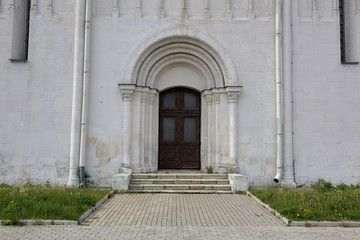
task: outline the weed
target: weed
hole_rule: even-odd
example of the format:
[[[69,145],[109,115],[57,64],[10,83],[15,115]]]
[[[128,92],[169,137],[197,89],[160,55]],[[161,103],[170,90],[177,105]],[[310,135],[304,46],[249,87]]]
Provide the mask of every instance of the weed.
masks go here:
[[[309,229],[312,225],[308,222],[306,222],[305,225],[305,227],[309,227]]]
[[[334,187],[330,182],[327,182],[323,179],[318,179],[318,181],[313,184],[312,188],[318,191],[320,191],[324,192],[329,191],[335,188]]]
[[[1,223],[2,226],[9,226],[13,225],[16,226],[20,226],[25,225],[21,222],[19,221],[21,220],[2,220]]]
[[[213,169],[212,166],[207,166],[206,168],[207,174],[212,174],[213,173]]]
[[[44,225],[44,222],[40,220],[34,220],[36,221],[31,224],[33,225]]]

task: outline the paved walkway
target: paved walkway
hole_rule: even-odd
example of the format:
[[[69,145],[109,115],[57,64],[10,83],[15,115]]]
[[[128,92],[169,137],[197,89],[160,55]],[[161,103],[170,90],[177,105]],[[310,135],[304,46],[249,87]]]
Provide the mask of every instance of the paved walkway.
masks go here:
[[[99,211],[89,218],[89,222],[91,226],[165,226],[181,227],[188,226],[214,226],[218,227],[225,226],[283,226],[283,223],[249,197],[244,195],[228,194],[129,194],[120,194],[111,199],[101,207]]]
[[[275,217],[248,197],[243,195],[221,195],[213,194],[209,195],[173,194],[124,194],[116,196],[108,201],[88,219],[88,224],[81,226],[35,226],[13,227],[0,227],[0,240],[27,239],[59,239],[63,240],[68,239],[86,240],[95,239],[107,240],[112,239],[130,239],[134,240],[141,239],[204,239],[208,240],[233,239],[328,239],[345,239],[360,240],[360,228],[311,228],[287,227]]]

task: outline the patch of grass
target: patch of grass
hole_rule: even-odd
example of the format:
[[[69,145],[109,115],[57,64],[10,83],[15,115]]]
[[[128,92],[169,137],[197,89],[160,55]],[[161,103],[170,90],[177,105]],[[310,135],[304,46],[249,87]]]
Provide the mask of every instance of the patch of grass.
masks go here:
[[[300,189],[286,188],[256,189],[258,190],[251,189],[250,192],[279,212],[280,214],[293,221],[360,221],[360,190],[359,185],[355,186],[349,186],[342,184],[334,186],[330,183],[320,179],[314,184],[312,188],[304,188]]]
[[[212,174],[213,173],[213,169],[212,166],[207,166],[206,168],[207,174]]]
[[[45,186],[33,185],[28,184],[23,186],[14,186],[0,185],[0,219],[9,221],[3,221],[3,225],[16,225],[20,219],[46,219],[69,220],[78,220],[81,215],[87,210],[95,205],[97,201],[98,201],[109,193],[109,190],[92,189],[88,188],[80,189],[72,189],[60,187],[52,187],[48,185]]]

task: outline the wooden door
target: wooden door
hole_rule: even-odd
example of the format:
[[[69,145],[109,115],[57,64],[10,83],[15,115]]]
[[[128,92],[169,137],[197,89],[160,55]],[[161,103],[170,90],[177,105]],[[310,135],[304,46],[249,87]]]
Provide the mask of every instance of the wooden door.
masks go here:
[[[159,154],[158,169],[200,169],[200,93],[186,88],[175,88],[162,92],[160,96],[159,123]]]

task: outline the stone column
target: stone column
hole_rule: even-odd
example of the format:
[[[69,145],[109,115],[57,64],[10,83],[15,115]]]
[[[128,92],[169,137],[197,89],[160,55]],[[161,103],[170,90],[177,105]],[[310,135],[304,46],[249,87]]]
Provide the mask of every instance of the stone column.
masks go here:
[[[155,163],[156,159],[153,158],[154,152],[154,145],[153,141],[154,129],[156,129],[156,126],[153,126],[154,122],[153,120],[154,116],[154,103],[156,95],[156,90],[150,90],[148,100],[149,105],[148,106],[148,119],[149,117],[148,126],[148,137],[147,141],[148,155],[148,159],[150,166],[150,171],[155,171]]]
[[[209,166],[213,166],[214,162],[213,161],[212,151],[213,129],[213,125],[212,121],[213,117],[213,110],[212,112],[213,104],[213,95],[211,95],[211,92],[206,91],[205,94],[205,98],[207,105],[207,148],[207,165]]]
[[[125,168],[126,167],[130,168],[131,158],[131,140],[132,118],[132,106],[133,94],[135,89],[135,85],[120,85],[121,95],[122,93],[123,105],[123,116],[124,114],[123,123],[123,157],[122,164]]]
[[[238,101],[241,89],[241,87],[228,87],[227,86],[226,91],[228,95],[229,113],[229,172],[236,172],[238,167],[237,159],[238,153],[237,149],[238,147],[237,137],[238,129],[237,124],[238,118],[237,120],[238,108]]]
[[[214,120],[215,120],[214,126],[214,130],[212,130],[216,132],[214,134],[215,138],[215,158],[214,163],[216,167],[219,167],[221,164],[221,159],[220,153],[221,149],[220,132],[220,93],[218,92],[214,92],[214,97],[213,97],[215,105],[215,116]],[[214,89],[214,91],[217,90],[219,89]]]
[[[145,147],[147,139],[146,136],[146,128],[147,112],[147,108],[146,108],[148,96],[148,88],[143,88],[141,94],[141,99],[140,114],[141,118],[140,127],[141,125],[140,132],[140,147],[139,145],[140,151],[140,162],[139,160],[141,171],[143,171],[147,169],[148,161],[147,155],[145,155]]]

